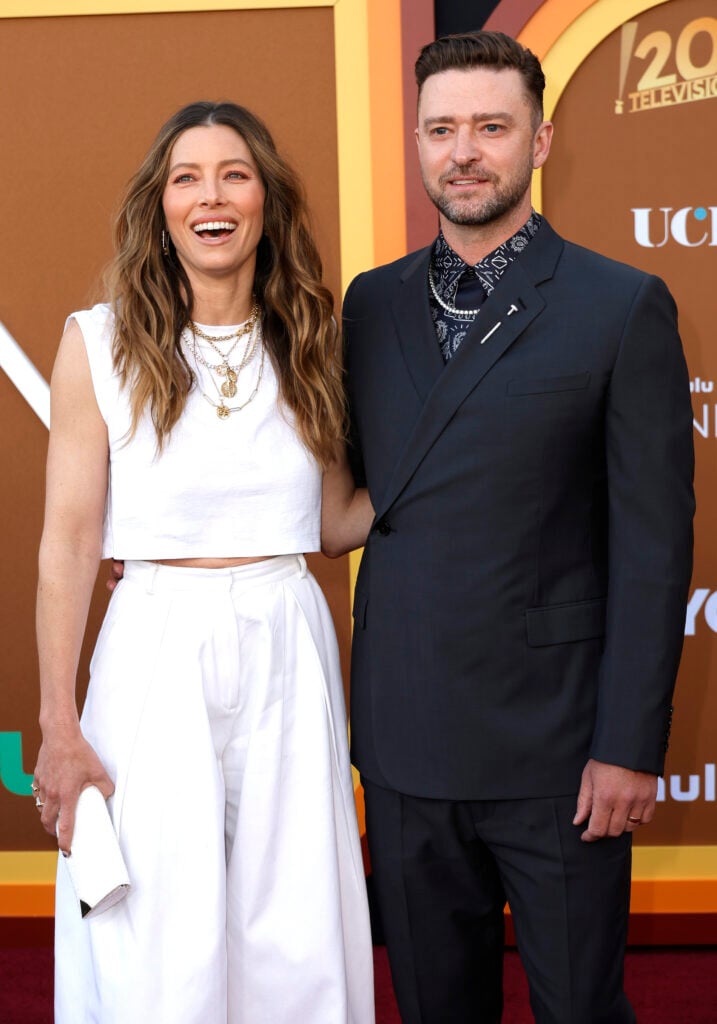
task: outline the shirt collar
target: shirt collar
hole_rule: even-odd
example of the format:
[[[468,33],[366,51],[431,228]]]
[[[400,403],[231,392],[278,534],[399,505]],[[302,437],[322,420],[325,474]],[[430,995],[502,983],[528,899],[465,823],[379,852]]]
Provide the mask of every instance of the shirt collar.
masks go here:
[[[544,218],[533,210],[528,220],[516,233],[472,267],[488,296],[493,290],[497,282],[507,268],[523,251],[537,232]],[[431,261],[432,275],[436,289],[443,299],[450,303],[454,302],[460,277],[469,266],[447,243],[441,230],[433,246]]]

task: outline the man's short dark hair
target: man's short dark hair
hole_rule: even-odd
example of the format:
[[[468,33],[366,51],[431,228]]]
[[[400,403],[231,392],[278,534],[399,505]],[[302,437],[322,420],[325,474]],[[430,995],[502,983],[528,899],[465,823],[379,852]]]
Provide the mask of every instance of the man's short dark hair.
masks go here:
[[[545,80],[539,59],[528,49],[509,36],[500,32],[478,31],[473,33],[446,35],[423,47],[415,64],[415,73],[419,94],[425,81],[433,75],[450,70],[469,70],[476,67],[484,67],[495,70],[514,69],[520,73],[529,98],[535,109],[537,122],[543,120],[543,96]]]

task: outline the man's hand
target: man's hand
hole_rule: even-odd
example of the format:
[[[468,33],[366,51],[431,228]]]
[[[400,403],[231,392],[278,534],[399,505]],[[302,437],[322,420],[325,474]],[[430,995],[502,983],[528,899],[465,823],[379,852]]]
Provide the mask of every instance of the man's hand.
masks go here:
[[[124,561],[116,560],[113,559],[111,565],[111,576],[106,582],[107,589],[111,592],[114,590],[118,582],[122,579],[124,571]]]
[[[654,815],[657,791],[657,776],[649,773],[634,771],[620,766],[608,764],[591,759],[587,763],[583,772],[573,825],[579,825],[587,821],[587,829],[580,835],[584,842],[593,842],[607,836],[615,837],[625,832],[633,832],[639,825],[649,823]]]

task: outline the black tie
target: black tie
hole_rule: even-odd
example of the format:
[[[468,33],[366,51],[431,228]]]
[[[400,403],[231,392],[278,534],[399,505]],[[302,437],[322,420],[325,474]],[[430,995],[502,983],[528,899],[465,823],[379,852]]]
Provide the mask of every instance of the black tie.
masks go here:
[[[455,300],[455,306],[462,310],[467,310],[478,309],[486,297],[485,292],[473,268],[467,267],[460,276]]]

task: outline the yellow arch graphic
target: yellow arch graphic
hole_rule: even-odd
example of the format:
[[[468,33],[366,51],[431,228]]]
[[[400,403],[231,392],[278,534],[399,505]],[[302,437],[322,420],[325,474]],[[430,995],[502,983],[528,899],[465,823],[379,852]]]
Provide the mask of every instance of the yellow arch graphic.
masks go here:
[[[612,32],[631,19],[670,0],[554,0],[545,4],[533,15],[519,35],[519,40],[540,57],[546,77],[546,88],[544,98],[545,118],[551,120],[561,96],[575,72],[593,50]],[[538,211],[542,210],[542,171],[538,170],[534,175],[532,192],[533,204]]]
[[[556,0],[543,4],[519,34],[520,41],[540,57],[546,77],[545,116],[551,118],[563,93],[575,72],[588,56],[608,35],[628,21],[670,0]],[[717,913],[717,846],[636,846],[634,846],[631,913]],[[533,184],[533,204],[540,211],[542,202],[542,175],[536,172]]]

